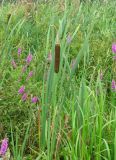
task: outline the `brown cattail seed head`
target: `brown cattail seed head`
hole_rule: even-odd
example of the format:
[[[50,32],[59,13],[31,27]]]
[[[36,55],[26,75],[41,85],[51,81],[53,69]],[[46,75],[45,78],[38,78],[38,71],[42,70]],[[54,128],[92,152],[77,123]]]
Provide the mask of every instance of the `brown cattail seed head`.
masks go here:
[[[55,64],[54,69],[57,74],[59,72],[60,58],[60,44],[58,42],[55,46]]]

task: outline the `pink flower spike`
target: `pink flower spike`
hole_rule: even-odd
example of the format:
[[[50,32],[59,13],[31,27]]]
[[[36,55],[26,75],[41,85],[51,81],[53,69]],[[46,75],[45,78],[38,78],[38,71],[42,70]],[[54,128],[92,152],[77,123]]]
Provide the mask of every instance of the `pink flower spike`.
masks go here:
[[[39,101],[38,97],[34,96],[31,101],[33,102],[31,103],[37,103]]]
[[[28,75],[26,80],[27,80],[33,76],[33,71],[30,71]]]
[[[29,54],[26,59],[26,62],[29,63],[32,61],[32,56],[33,58],[32,54],[29,53]]]
[[[112,89],[113,90],[115,90],[116,88],[116,84],[115,80],[112,80],[112,85],[111,83]]]
[[[115,53],[116,53],[116,43],[113,43],[112,46],[112,52]]]
[[[31,77],[33,76],[33,71],[30,71],[28,76]]]
[[[25,65],[24,67],[23,65],[22,72],[24,73],[26,71],[27,67],[27,65]]]
[[[25,86],[21,86],[19,90],[18,91],[19,94],[23,94],[25,90]]]
[[[18,53],[19,57],[22,51],[22,49],[20,48],[18,48]]]
[[[7,151],[8,147],[8,139],[6,138],[5,137],[2,141],[2,143],[0,149],[0,155],[4,156]]]
[[[116,56],[113,56],[113,60],[116,60]]]
[[[24,93],[22,97],[22,101],[26,101],[28,96],[27,93]]]
[[[13,60],[12,59],[11,63],[14,69],[18,68],[17,67],[16,62]]]

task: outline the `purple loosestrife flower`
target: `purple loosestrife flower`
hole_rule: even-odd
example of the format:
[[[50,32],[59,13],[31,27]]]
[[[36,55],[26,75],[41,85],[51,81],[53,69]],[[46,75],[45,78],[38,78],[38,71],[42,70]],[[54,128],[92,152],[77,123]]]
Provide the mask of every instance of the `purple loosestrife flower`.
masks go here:
[[[19,94],[23,94],[25,90],[25,86],[21,86],[19,90],[18,91]]]
[[[11,63],[14,69],[18,68],[17,67],[16,62],[13,60],[12,59]]]
[[[116,43],[113,43],[112,46],[112,52],[115,53],[116,53]]]
[[[26,101],[28,96],[27,93],[24,93],[22,97],[22,101]]]
[[[30,71],[28,75],[26,80],[27,80],[33,76],[33,71]]]
[[[22,49],[20,48],[18,48],[18,53],[19,57],[22,51]]]
[[[0,149],[0,155],[3,155],[1,156],[5,155],[6,151],[7,153],[8,145],[8,139],[6,138],[5,137],[2,141],[2,143]]]
[[[28,64],[32,61],[32,57],[33,57],[31,53],[30,52],[26,59],[26,61]]]
[[[112,85],[111,83],[112,90],[116,90],[116,84],[115,80],[112,80]]]
[[[113,56],[113,60],[116,60],[116,56]]]
[[[31,77],[33,76],[33,71],[30,71],[28,76]]]
[[[25,65],[24,67],[23,65],[22,72],[24,73],[26,71],[27,67],[27,65]]]
[[[31,100],[32,102],[33,103],[37,103],[39,101],[38,97],[34,96],[34,98],[33,96]]]

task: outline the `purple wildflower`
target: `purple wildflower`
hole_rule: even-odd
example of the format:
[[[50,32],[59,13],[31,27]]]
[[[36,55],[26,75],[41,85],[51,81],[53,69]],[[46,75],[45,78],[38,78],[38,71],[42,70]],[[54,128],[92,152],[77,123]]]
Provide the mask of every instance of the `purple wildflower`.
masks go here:
[[[30,71],[28,76],[31,77],[33,76],[33,71]]]
[[[21,86],[19,90],[18,91],[19,94],[23,94],[25,90],[25,86]]]
[[[18,53],[19,57],[22,51],[22,49],[20,48],[18,48]]]
[[[27,97],[28,97],[27,93],[24,93],[22,97],[22,101],[26,101]]]
[[[116,53],[116,43],[113,43],[112,46],[112,52],[115,53]]]
[[[3,155],[1,156],[5,155],[6,151],[7,153],[8,145],[8,139],[6,138],[5,137],[2,141],[2,143],[0,149],[0,155]]]
[[[113,90],[115,90],[116,88],[116,84],[115,80],[112,80],[112,85],[111,83],[112,89]]]
[[[32,97],[32,101],[31,99],[32,103],[37,103],[39,101],[38,97],[37,98],[36,96]]]
[[[27,77],[27,80],[33,76],[33,71],[30,71]]]
[[[26,71],[27,67],[27,65],[25,65],[24,67],[23,65],[22,72],[24,73]]]
[[[67,43],[70,44],[72,40],[71,35],[70,37],[70,33],[67,37]]]
[[[32,61],[32,54],[29,53],[29,54],[26,59],[26,62],[29,63]]]
[[[116,56],[113,56],[113,59],[116,60]]]
[[[16,69],[17,66],[15,61],[13,60],[12,59],[11,63],[14,69]]]

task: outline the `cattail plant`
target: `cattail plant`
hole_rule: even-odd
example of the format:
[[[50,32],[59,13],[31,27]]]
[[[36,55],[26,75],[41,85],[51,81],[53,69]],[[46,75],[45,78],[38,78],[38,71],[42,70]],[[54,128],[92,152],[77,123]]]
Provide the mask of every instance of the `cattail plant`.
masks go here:
[[[60,45],[59,40],[57,35],[57,41],[55,47],[55,64],[54,69],[57,74],[59,72],[60,58]]]

